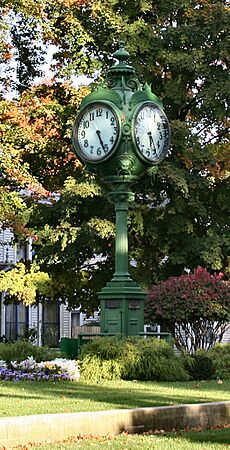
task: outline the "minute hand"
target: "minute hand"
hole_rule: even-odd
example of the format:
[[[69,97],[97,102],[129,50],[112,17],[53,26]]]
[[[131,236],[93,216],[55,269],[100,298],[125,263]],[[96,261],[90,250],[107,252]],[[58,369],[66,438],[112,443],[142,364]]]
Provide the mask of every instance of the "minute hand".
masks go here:
[[[99,139],[101,145],[104,151],[105,151],[104,143],[103,142],[100,134],[100,130],[96,130],[96,133]]]

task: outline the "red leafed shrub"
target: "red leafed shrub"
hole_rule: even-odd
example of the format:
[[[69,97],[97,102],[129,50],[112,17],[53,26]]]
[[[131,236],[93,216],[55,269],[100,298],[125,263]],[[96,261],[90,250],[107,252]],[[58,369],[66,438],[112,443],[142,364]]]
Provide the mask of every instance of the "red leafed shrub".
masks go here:
[[[192,274],[175,277],[171,277],[167,280],[151,287],[145,309],[145,319],[146,323],[156,323],[164,324],[167,329],[174,332],[175,342],[178,348],[183,348],[192,353],[198,349],[203,348],[210,349],[216,342],[220,342],[230,322],[230,282],[222,280],[224,274],[216,274],[212,275],[204,268],[198,267]]]

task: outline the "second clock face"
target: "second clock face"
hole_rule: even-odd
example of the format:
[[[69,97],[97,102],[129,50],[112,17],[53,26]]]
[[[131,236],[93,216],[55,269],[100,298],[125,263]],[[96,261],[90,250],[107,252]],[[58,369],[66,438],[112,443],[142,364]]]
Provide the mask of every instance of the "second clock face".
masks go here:
[[[86,161],[99,162],[107,158],[116,146],[119,136],[120,127],[118,117],[114,110],[106,104],[100,103],[95,103],[86,107],[79,115],[74,125],[73,132],[73,142],[77,153]]]
[[[137,112],[134,121],[134,136],[136,145],[139,151],[144,158],[151,163],[156,163],[162,160],[166,155],[169,147],[170,135],[170,130],[168,120],[164,112],[156,104],[152,103],[145,103]]]

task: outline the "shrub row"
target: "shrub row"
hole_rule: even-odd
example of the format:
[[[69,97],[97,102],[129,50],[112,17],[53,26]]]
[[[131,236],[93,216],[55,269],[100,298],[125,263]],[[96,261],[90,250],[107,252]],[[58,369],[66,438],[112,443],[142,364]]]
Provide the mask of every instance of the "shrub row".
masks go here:
[[[97,382],[103,379],[107,379],[111,380],[115,379],[153,381],[185,381],[189,380],[222,379],[230,379],[230,344],[221,345],[219,344],[209,351],[200,351],[193,355],[183,353],[176,355],[171,345],[162,340],[151,338],[145,339],[138,337],[134,337],[123,339],[116,337],[96,338],[82,347],[79,359],[81,378],[92,381]]]
[[[32,356],[37,362],[46,361],[54,359],[57,355],[57,351],[43,347],[36,346],[29,342],[25,340],[19,340],[15,342],[4,343],[0,343],[0,360],[3,360],[9,363],[12,361],[20,362],[26,359],[27,357]],[[59,355],[60,357],[60,352]]]
[[[208,351],[201,350],[197,352],[193,355],[183,355],[184,366],[186,370],[189,374],[190,378],[195,380],[216,379],[230,379],[230,344],[218,344],[212,348]]]
[[[230,379],[230,344],[223,345],[219,344],[207,352],[208,351],[199,351],[193,355],[189,355],[183,352],[177,356],[172,346],[165,341],[154,338],[143,339],[142,337],[131,337],[127,338],[115,337],[99,337],[84,345],[81,350],[79,357],[79,362],[81,379],[89,381],[97,382],[103,379],[113,380],[117,379],[151,381],[180,381],[214,379]],[[56,351],[42,347],[38,347],[33,345],[27,341],[21,340],[14,343],[0,343],[0,360],[4,360],[8,363],[15,361],[20,362],[29,357],[33,357],[37,362],[51,360],[60,355]]]
[[[103,379],[108,379],[141,380],[146,381],[150,380],[163,381],[186,381],[189,377],[180,359],[176,356],[172,347],[166,341],[153,338],[144,339],[140,337],[131,337],[124,339],[116,337],[103,338],[95,339],[82,347],[79,359],[81,378],[92,381],[99,381]]]

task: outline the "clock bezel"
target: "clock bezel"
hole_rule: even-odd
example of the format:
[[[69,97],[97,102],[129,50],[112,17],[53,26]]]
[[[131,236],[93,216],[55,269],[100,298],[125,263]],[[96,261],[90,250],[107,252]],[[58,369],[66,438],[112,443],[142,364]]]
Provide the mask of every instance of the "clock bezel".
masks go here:
[[[164,111],[160,106],[160,105],[152,101],[146,101],[140,105],[140,104],[135,108],[132,119],[132,141],[134,145],[135,151],[139,158],[143,161],[148,163],[149,164],[154,165],[152,164],[157,164],[163,160],[167,155],[169,150],[170,144],[171,133],[169,121]],[[164,116],[168,131],[167,144],[165,147],[164,151],[157,155],[154,159],[146,157],[141,151],[136,139],[136,135],[135,131],[136,123],[137,116],[142,109],[149,105],[153,106],[160,111],[163,116]]]
[[[72,142],[74,150],[78,158],[85,163],[89,163],[97,165],[106,161],[111,157],[116,150],[120,142],[121,138],[121,119],[119,111],[117,107],[109,101],[105,101],[101,100],[97,101],[94,100],[83,107],[78,114],[75,120],[73,125],[72,136]],[[97,105],[101,106],[106,107],[112,111],[117,121],[118,132],[116,136],[115,142],[110,150],[107,154],[102,157],[98,159],[93,159],[87,156],[82,150],[79,143],[78,134],[78,128],[82,118],[88,110],[95,106],[99,106]]]

